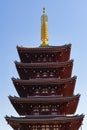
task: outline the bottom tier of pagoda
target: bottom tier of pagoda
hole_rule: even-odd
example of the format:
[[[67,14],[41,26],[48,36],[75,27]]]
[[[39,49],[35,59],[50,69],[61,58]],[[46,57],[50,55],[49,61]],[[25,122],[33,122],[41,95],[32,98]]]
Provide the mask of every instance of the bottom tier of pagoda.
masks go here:
[[[7,122],[11,125],[14,130],[78,130],[81,124],[84,117],[84,115],[68,116],[60,116],[46,115],[42,116],[38,115],[40,116],[33,116],[21,117],[17,117],[19,118],[15,117],[11,116],[11,117],[6,116],[6,118]]]

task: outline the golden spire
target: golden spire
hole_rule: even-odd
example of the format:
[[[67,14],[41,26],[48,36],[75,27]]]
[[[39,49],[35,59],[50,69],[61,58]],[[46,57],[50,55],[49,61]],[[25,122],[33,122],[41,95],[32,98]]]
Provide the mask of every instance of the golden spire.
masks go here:
[[[41,17],[41,38],[42,42],[41,46],[48,46],[48,17],[47,17],[45,8],[43,8],[43,15]]]

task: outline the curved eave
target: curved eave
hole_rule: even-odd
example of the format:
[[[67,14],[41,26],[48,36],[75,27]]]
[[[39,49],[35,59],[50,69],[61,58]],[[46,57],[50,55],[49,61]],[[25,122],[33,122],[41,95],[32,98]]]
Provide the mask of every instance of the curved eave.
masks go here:
[[[75,82],[77,77],[75,76],[71,77],[73,78],[60,79],[56,78],[42,78],[36,79],[24,80],[13,78],[12,79],[12,80],[15,86],[16,84],[19,85],[17,84],[22,85],[42,85],[44,82],[45,85],[56,84],[65,84],[69,82]]]
[[[12,102],[23,103],[23,102],[28,103],[46,103],[47,102],[52,103],[61,102],[65,102],[77,99],[79,100],[80,95],[78,94],[74,96],[65,97],[61,96],[31,96],[27,98],[22,98],[18,97],[14,96],[16,97],[9,96],[10,101]]]
[[[30,109],[30,104],[35,105],[39,104],[40,106],[40,104],[44,105],[51,104],[49,105],[54,104],[63,104],[61,105],[68,104],[64,106],[64,109],[62,113],[69,114],[74,114],[75,112],[79,101],[80,95],[75,95],[77,96],[67,97],[58,97],[60,96],[52,97],[44,97],[46,96],[42,97],[36,97],[24,98],[12,97],[10,96],[9,98],[16,111],[21,115],[25,115],[25,113],[29,113],[30,112],[26,112]],[[27,107],[27,111],[26,109]]]
[[[32,46],[32,48],[20,46],[17,46],[17,50],[19,54],[23,52],[33,53],[37,53],[48,52],[59,52],[69,48],[71,48],[71,44],[66,44],[68,45],[58,46],[54,46],[40,47],[35,47],[33,48]]]
[[[54,63],[56,62],[53,62],[49,63],[51,62],[41,63],[24,63],[15,61],[15,64],[17,68],[58,68],[63,67],[69,65],[73,65],[73,60],[68,60],[70,61],[62,62],[58,62]]]
[[[28,125],[32,124],[30,125],[36,124],[40,125],[47,124],[47,125],[52,124],[63,124],[63,125],[67,123],[71,124],[70,125],[68,128],[69,130],[70,127],[74,129],[75,130],[79,129],[80,125],[81,126],[84,116],[85,115],[78,115],[74,116],[42,116],[44,117],[40,116],[34,117],[36,116],[32,117],[34,116],[28,117],[20,117],[16,118],[18,117],[12,117],[14,116],[10,117],[6,116],[5,118],[9,125],[15,129],[16,128],[20,126],[21,126],[21,124],[25,126],[27,124]]]

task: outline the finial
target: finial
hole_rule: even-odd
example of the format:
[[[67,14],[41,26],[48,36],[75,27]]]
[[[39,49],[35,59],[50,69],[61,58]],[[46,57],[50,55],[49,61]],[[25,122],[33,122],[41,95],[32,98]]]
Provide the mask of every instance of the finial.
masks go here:
[[[47,13],[46,12],[46,9],[44,7],[43,9],[43,14]]]
[[[46,14],[46,10],[47,9],[43,8],[43,15],[41,17],[41,38],[42,42],[41,46],[48,46],[48,18]]]

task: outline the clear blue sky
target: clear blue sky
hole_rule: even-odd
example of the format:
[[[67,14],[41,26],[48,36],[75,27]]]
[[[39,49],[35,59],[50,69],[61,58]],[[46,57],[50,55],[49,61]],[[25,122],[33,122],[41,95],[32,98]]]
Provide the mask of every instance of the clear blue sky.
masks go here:
[[[12,77],[18,78],[18,74],[15,68],[14,61],[16,60],[20,61],[17,52],[16,47],[17,45],[21,46],[39,46],[41,42],[40,39],[40,18],[42,14],[42,7],[46,7],[49,23],[49,44],[52,45],[62,45],[70,43],[72,44],[71,59],[74,59],[74,64],[72,76],[77,75],[78,76],[75,90],[75,94],[80,93],[81,95],[80,101],[77,109],[76,114],[82,114],[82,113],[86,114],[85,119],[83,123],[83,130],[87,130],[87,56],[87,4],[87,0],[0,0],[0,55],[0,107],[0,130],[12,130],[12,128],[8,125],[7,124],[4,118],[5,115],[9,115],[18,116],[16,112],[8,99],[8,95],[13,95],[11,96],[17,95],[16,91],[12,83],[11,78]]]

